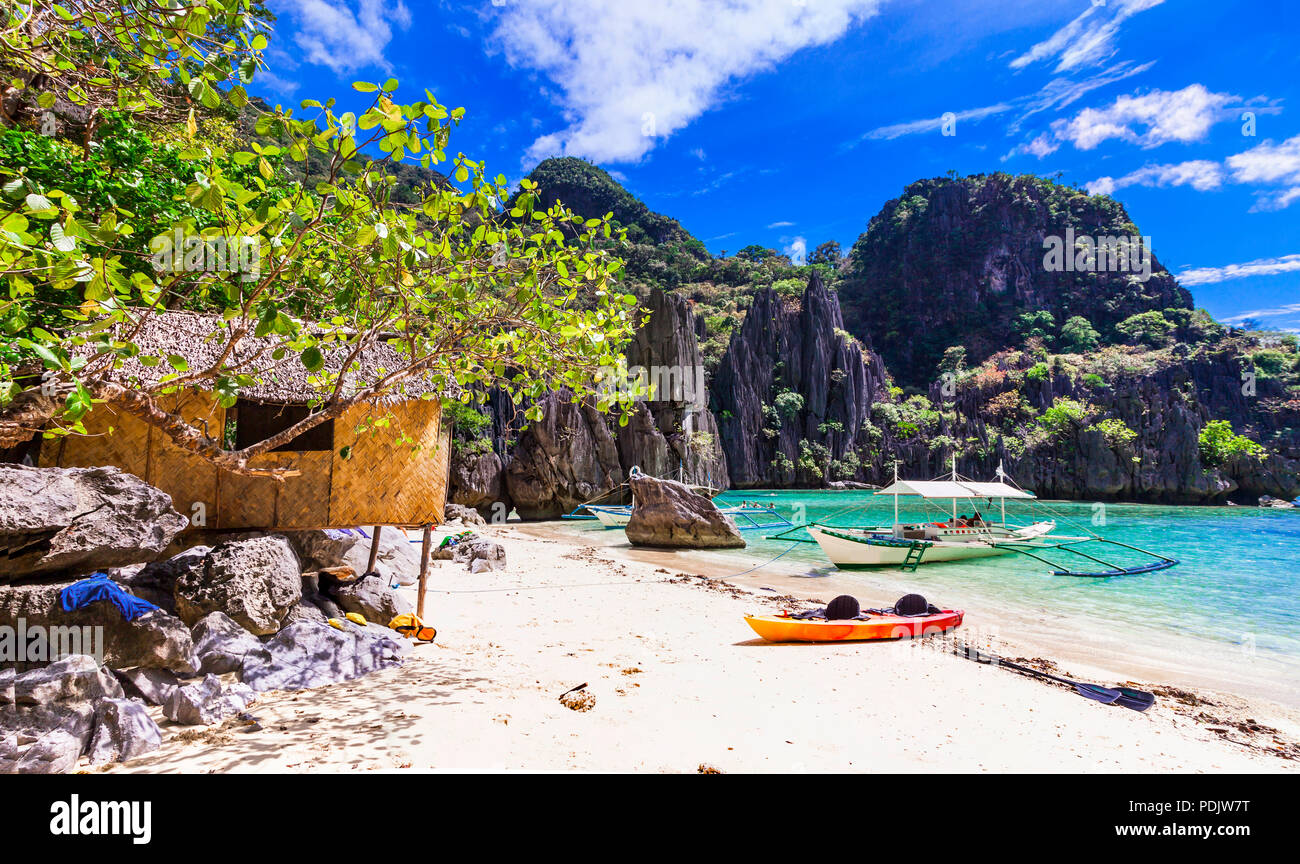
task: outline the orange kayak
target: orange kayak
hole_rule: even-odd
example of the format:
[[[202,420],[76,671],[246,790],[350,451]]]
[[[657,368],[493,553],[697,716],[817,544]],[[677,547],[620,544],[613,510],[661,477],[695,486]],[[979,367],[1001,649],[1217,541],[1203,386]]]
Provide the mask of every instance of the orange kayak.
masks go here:
[[[960,626],[964,615],[963,610],[946,610],[932,615],[905,617],[891,614],[873,615],[865,619],[837,620],[799,619],[782,616],[746,616],[745,620],[760,637],[771,642],[810,642],[887,640],[939,634]]]

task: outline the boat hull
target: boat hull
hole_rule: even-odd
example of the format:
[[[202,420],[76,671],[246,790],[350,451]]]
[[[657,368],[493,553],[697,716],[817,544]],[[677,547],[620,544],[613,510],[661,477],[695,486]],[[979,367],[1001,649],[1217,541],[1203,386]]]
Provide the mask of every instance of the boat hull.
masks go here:
[[[874,543],[846,537],[843,532],[832,532],[809,525],[807,530],[833,564],[840,569],[865,569],[879,567],[901,566],[910,551],[907,544]],[[981,540],[950,541],[946,540],[925,541],[931,543],[923,552],[920,564],[978,559],[1014,554],[1015,550],[994,545],[997,540],[1024,539],[1038,535],[1051,528],[1044,523],[1043,531],[1026,529],[1022,532],[1011,532],[1006,537],[991,537],[992,542]]]
[[[964,615],[963,610],[948,610],[933,615],[910,617],[891,615],[872,616],[866,619],[837,621],[796,619],[777,616],[746,616],[746,621],[761,638],[774,642],[820,642],[889,640],[934,635],[949,631],[961,625]]]
[[[630,507],[626,511],[619,509],[604,509],[588,508],[590,512],[593,512],[596,518],[606,529],[623,528],[629,523],[631,516]]]

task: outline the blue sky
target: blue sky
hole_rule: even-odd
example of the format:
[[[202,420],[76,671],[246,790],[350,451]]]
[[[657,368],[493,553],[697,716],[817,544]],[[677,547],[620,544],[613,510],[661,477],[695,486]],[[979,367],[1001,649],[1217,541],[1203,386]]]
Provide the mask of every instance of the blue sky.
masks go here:
[[[848,248],[882,204],[913,180],[945,174],[1003,171],[1052,176],[1122,200],[1160,259],[1216,317],[1233,322],[1248,315],[1266,326],[1300,331],[1300,6],[1291,0],[694,0],[484,0],[474,3],[397,0],[270,0],[281,21],[253,91],[284,105],[336,95],[348,108],[361,105],[349,83],[397,77],[413,98],[427,86],[443,103],[468,109],[451,145],[515,181],[546,155],[584,156],[608,169],[652,208],[677,218],[716,253],[756,243],[789,250],[835,238]]]

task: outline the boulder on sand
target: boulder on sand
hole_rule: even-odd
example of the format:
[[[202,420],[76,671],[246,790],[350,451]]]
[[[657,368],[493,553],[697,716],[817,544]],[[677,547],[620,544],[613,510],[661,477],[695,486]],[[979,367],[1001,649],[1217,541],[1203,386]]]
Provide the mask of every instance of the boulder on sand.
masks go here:
[[[243,628],[256,635],[269,635],[278,632],[290,609],[298,604],[302,596],[301,569],[298,558],[288,540],[281,535],[264,535],[218,543],[206,556],[183,572],[175,583],[176,608],[181,618],[191,626],[212,612],[223,612]]]
[[[0,466],[0,552],[0,583],[34,577],[87,574],[93,571],[152,561],[170,544],[174,536],[188,525],[188,519],[174,510],[170,496],[135,476],[114,467],[80,468],[38,468],[6,463]]]
[[[156,723],[149,715],[143,703],[135,699],[102,699],[96,706],[95,725],[89,751],[90,762],[97,765],[106,762],[127,761],[157,749],[161,744],[161,733]]]
[[[625,532],[632,545],[674,548],[743,548],[746,544],[733,520],[721,512],[709,498],[696,493],[680,482],[641,475],[628,478],[634,501],[631,517]]]
[[[239,672],[249,658],[266,659],[267,653],[259,639],[222,612],[213,612],[206,616],[193,627],[192,634],[201,672],[206,675]]]
[[[224,687],[220,678],[209,673],[203,680],[175,689],[163,707],[164,717],[184,725],[208,725],[222,721],[243,711],[255,698],[253,691],[246,685],[239,683]]]
[[[374,625],[362,627],[348,623],[343,630],[310,622],[300,622],[287,627],[264,645],[271,655],[268,660],[246,662],[241,679],[255,691],[304,689],[353,679],[377,670],[398,665],[407,646],[395,640],[393,631]]]
[[[505,549],[501,544],[486,540],[476,538],[456,544],[452,549],[452,559],[458,563],[465,563],[470,571],[476,573],[491,570],[500,570],[506,567],[506,556]]]

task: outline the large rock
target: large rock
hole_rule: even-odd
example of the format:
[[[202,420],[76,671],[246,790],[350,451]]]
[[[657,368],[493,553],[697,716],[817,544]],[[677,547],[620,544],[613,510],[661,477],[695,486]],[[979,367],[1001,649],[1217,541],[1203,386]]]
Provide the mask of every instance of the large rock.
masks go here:
[[[368,621],[386,626],[397,615],[413,612],[410,602],[377,576],[367,576],[350,583],[337,585],[332,592],[333,597],[345,612],[361,614]]]
[[[83,468],[40,468],[0,463],[0,538],[0,583],[33,577],[86,574],[98,570],[155,560],[189,521],[174,510],[170,496],[130,474],[113,467]]]
[[[149,715],[143,703],[135,699],[105,699],[96,704],[95,724],[89,751],[91,765],[108,762],[127,761],[157,749],[161,744],[161,734],[158,726]]]
[[[201,672],[206,675],[241,671],[249,657],[264,660],[269,656],[259,639],[222,612],[212,612],[197,623],[191,631]]]
[[[490,452],[469,454],[460,452],[454,453],[450,466],[450,487],[451,491],[447,517],[453,518],[452,504],[472,509],[484,520],[503,521],[514,506],[507,487],[504,460],[495,452]]]
[[[459,543],[452,548],[452,560],[458,563],[464,563],[471,572],[480,572],[504,569],[506,565],[506,555],[504,547],[498,543],[481,539],[475,539]]]
[[[244,667],[242,680],[254,690],[260,692],[277,689],[294,690],[316,687],[353,679],[377,670],[400,664],[400,655],[409,647],[392,638],[392,631],[373,625],[363,628],[349,623],[344,630],[308,622],[301,622],[286,628],[265,644],[271,655],[267,661],[249,661]]]
[[[252,690],[244,684],[237,683],[225,688],[218,676],[209,674],[199,682],[175,689],[163,707],[164,717],[184,725],[209,725],[222,721],[243,711],[255,698]]]
[[[298,603],[302,596],[301,567],[289,540],[280,535],[266,535],[224,542],[217,545],[198,563],[185,570],[176,581],[175,590],[177,611],[187,624],[193,625],[212,612],[223,612],[248,631],[258,635],[269,635],[278,631],[289,610]]]
[[[631,518],[624,532],[633,545],[678,548],[740,548],[747,545],[734,522],[717,508],[709,498],[693,492],[683,483],[638,475],[630,479],[634,502]]]
[[[211,550],[208,546],[201,545],[189,548],[168,559],[128,568],[122,568],[110,574],[118,582],[126,587],[135,595],[158,606],[173,615],[177,614],[175,599],[175,583],[182,574],[199,564]]]
[[[75,769],[85,745],[80,738],[62,729],[53,729],[25,748],[19,746],[16,740],[10,741],[0,738],[0,774],[60,774],[69,773]]]
[[[40,668],[25,672],[16,676],[13,682],[13,702],[18,705],[45,705],[56,702],[93,700],[103,698],[119,698],[124,695],[121,686],[108,668],[100,665],[93,657],[86,655],[73,655]]]
[[[15,676],[8,701],[21,704],[0,704],[0,773],[64,773],[75,769],[79,757],[90,741],[95,715],[95,698],[118,698],[122,696],[121,688],[106,669],[97,666],[93,658],[81,656],[69,659],[58,667],[50,667]]]
[[[524,519],[556,518],[579,505],[618,488],[624,478],[614,438],[603,416],[590,398],[575,404],[571,390],[563,389],[545,395],[538,403],[543,413],[542,419],[532,423],[521,433],[506,472],[508,491],[518,513]]]
[[[356,574],[365,574],[368,565],[373,528],[317,530],[292,532],[287,535],[300,557],[304,570],[314,571],[340,567],[351,567]],[[420,565],[420,543],[414,543],[400,529],[386,526],[381,532],[375,570],[386,583],[411,584],[418,580]]]
[[[18,629],[20,622],[29,634],[37,627],[45,628],[47,651],[44,657],[34,655],[31,642],[27,646],[25,667],[40,666],[54,658],[55,653],[96,653],[112,668],[150,667],[170,669],[184,675],[194,675],[193,648],[188,629],[180,619],[158,611],[128,622],[110,602],[102,601],[69,612],[62,610],[60,592],[73,582],[49,584],[0,585],[0,625]],[[92,644],[102,636],[102,644]]]
[[[113,670],[128,696],[139,698],[152,705],[164,705],[176,687],[182,686],[180,680],[175,673],[164,669],[139,668],[124,670]]]
[[[862,463],[869,454],[880,454],[880,444],[870,423],[872,403],[889,401],[889,377],[882,360],[845,333],[838,297],[814,273],[797,307],[769,288],[757,293],[741,327],[733,334],[712,385],[720,445],[725,452],[731,484],[738,488],[766,488],[796,486],[822,486],[827,480],[867,480],[872,466]],[[797,395],[797,401],[786,397],[779,411],[777,399],[787,391]],[[824,452],[825,458],[803,458]]]

